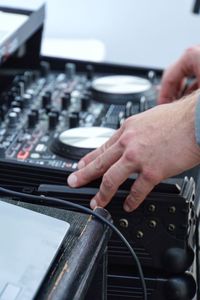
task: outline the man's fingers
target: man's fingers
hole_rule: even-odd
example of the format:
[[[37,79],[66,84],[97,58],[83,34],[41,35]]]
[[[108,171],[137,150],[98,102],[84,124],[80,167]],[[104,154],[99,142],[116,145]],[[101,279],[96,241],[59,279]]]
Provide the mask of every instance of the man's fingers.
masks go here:
[[[68,184],[72,187],[78,187],[84,185],[93,180],[99,177],[104,173],[106,172],[108,168],[118,160],[122,154],[122,149],[121,149],[115,144],[109,148],[106,152],[98,156],[84,167],[77,171],[71,174],[68,178]]]
[[[118,187],[134,172],[137,172],[137,165],[136,161],[135,164],[128,161],[126,159],[123,155],[116,163],[112,165],[104,175],[102,179],[102,182],[100,186],[99,191],[91,201],[90,205],[93,210],[95,206],[99,206],[104,207],[108,204],[117,191]]]
[[[198,85],[199,88],[200,86],[200,46],[198,45],[197,45],[186,50],[179,60],[165,71],[161,82],[161,88],[160,93],[158,99],[158,104],[161,104],[173,101],[173,100],[178,99],[181,95],[180,94],[183,81],[185,78],[189,78],[194,76],[196,78]]]
[[[152,180],[148,179],[150,178],[145,178],[145,177],[142,172],[136,180],[132,186],[129,194],[125,200],[124,205],[124,210],[128,212],[130,212],[137,208],[151,191],[154,187],[155,185]]]
[[[164,73],[161,83],[161,87],[158,99],[158,104],[162,104],[171,102],[177,98],[181,88],[182,84],[182,80],[184,79],[185,74],[180,64],[180,61],[179,61],[173,65]]]
[[[80,169],[86,166],[92,161],[102,154],[118,140],[122,132],[122,126],[121,128],[117,130],[109,140],[100,147],[97,149],[91,152],[82,158],[78,163],[78,169]]]

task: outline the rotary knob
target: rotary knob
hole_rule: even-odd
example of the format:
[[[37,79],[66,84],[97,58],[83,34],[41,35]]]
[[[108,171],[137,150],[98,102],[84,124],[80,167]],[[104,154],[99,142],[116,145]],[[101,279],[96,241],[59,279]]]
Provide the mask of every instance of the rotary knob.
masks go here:
[[[50,107],[51,103],[51,92],[45,92],[45,93],[42,97],[42,108],[47,109]]]
[[[34,128],[38,121],[38,115],[36,111],[31,111],[28,115],[28,128]]]
[[[48,116],[49,118],[49,130],[51,130],[55,129],[58,123],[58,113],[56,112],[50,112]]]
[[[17,113],[15,112],[10,112],[8,115],[8,126],[11,127],[17,126],[16,125],[18,118]]]
[[[74,77],[76,73],[76,65],[73,63],[67,63],[65,66],[65,72],[67,79],[72,80]]]
[[[61,101],[61,109],[63,110],[67,110],[69,107],[71,103],[71,97],[70,93],[66,93],[64,94],[66,95],[62,96]]]
[[[83,96],[80,100],[80,110],[83,111],[87,111],[88,108],[90,104],[90,98],[87,96]]]
[[[78,127],[79,123],[79,114],[78,114],[73,113],[69,115],[69,128],[73,128]]]

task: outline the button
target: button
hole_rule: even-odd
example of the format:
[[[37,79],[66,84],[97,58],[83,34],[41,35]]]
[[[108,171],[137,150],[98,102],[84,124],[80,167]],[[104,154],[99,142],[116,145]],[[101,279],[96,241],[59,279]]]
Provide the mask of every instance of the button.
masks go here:
[[[35,149],[36,152],[45,152],[47,148],[46,145],[42,144],[38,144]]]
[[[29,156],[29,151],[24,151],[22,150],[18,152],[17,157],[19,159],[24,160],[28,158]]]
[[[38,153],[31,153],[30,157],[34,159],[39,159],[40,158],[40,154]]]

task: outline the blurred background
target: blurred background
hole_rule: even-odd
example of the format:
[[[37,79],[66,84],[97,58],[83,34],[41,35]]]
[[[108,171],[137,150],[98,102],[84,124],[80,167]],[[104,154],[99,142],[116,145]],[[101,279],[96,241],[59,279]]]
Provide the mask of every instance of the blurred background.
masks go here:
[[[46,0],[46,19],[42,52],[43,54],[98,61],[103,61],[121,64],[150,67],[164,68],[177,59],[183,52],[189,46],[200,43],[200,16],[192,13],[192,8],[195,2],[191,0],[105,0],[98,1],[90,0],[75,0],[71,1],[65,0]],[[30,8],[34,8],[45,1],[35,0],[0,0],[0,5]]]

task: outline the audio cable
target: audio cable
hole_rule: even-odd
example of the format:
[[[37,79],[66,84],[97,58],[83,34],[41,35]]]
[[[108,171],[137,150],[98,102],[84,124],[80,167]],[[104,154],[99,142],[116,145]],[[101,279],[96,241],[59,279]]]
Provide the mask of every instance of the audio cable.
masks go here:
[[[134,250],[131,246],[127,239],[124,236],[118,229],[118,228],[105,218],[99,215],[92,210],[88,208],[78,204],[65,200],[59,199],[59,198],[44,196],[43,195],[37,196],[15,191],[1,187],[0,188],[0,192],[13,196],[23,198],[19,200],[22,202],[25,202],[33,204],[55,207],[67,210],[68,207],[74,208],[79,211],[86,214],[90,214],[91,215],[97,219],[102,223],[106,224],[117,235],[126,246],[129,250],[134,260],[137,267],[142,287],[143,293],[143,300],[147,300],[147,290],[143,272],[140,262]]]

